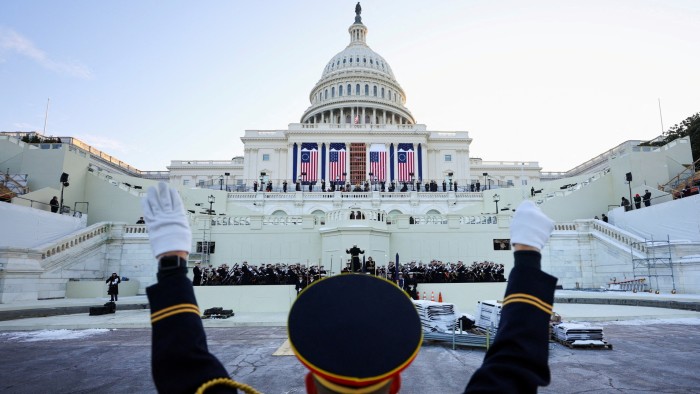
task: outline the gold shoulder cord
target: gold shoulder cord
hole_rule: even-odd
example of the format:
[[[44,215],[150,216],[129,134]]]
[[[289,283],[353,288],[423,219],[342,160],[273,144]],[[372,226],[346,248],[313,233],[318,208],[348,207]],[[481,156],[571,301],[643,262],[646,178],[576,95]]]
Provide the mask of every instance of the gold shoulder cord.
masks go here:
[[[262,393],[247,385],[233,380],[228,378],[218,378],[207,382],[200,386],[196,393],[197,394],[202,394],[209,388],[216,385],[223,385],[235,388],[245,392],[249,394],[262,394]]]

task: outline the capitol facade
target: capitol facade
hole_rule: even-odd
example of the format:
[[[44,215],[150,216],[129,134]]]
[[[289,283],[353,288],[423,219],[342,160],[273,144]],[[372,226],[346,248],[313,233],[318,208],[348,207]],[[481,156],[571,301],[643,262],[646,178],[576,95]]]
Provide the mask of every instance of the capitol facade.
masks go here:
[[[105,278],[113,271],[130,278],[134,294],[142,294],[157,276],[146,227],[135,222],[143,215],[140,203],[147,187],[166,180],[181,194],[193,234],[189,266],[199,261],[211,266],[243,264],[316,266],[337,275],[349,262],[348,248],[355,245],[386,270],[394,264],[428,264],[435,261],[448,265],[486,262],[505,266],[505,276],[512,267],[509,227],[514,210],[525,199],[535,202],[556,223],[554,232],[542,251],[542,269],[558,277],[562,288],[601,288],[613,278],[646,279],[661,291],[695,293],[700,289],[700,271],[697,230],[700,218],[686,213],[700,210],[698,196],[674,200],[670,186],[693,161],[688,137],[658,147],[640,146],[639,141],[625,141],[564,173],[543,173],[537,162],[488,162],[470,156],[471,139],[467,131],[437,131],[417,122],[406,104],[406,95],[386,60],[367,46],[368,28],[363,24],[359,4],[349,29],[349,44],[329,60],[309,94],[310,106],[286,129],[246,130],[242,138],[244,153],[229,160],[173,160],[166,171],[141,171],[71,136],[49,140],[35,132],[0,132],[0,161],[8,169],[4,185],[12,193],[11,204],[0,204],[0,215],[13,226],[0,227],[0,303],[77,296],[99,296]],[[256,290],[225,289],[236,310],[285,311],[297,296],[292,287],[279,285]],[[471,308],[475,300],[503,295],[504,283],[472,284],[429,287]],[[619,207],[620,197],[646,193],[651,192],[651,206],[628,212]],[[197,289],[203,307],[219,305],[223,286],[215,291]],[[52,213],[47,202],[60,194],[62,214]],[[604,212],[610,221],[596,220]]]
[[[507,162],[487,163],[470,157],[471,139],[467,131],[430,131],[426,125],[417,123],[410,110],[405,106],[406,94],[397,80],[388,61],[367,45],[368,28],[362,22],[361,11],[358,7],[354,22],[348,29],[350,43],[324,66],[321,77],[309,94],[310,105],[303,113],[299,123],[293,123],[285,130],[247,130],[241,139],[244,144],[244,156],[229,161],[179,160],[171,162],[169,178],[172,183],[184,186],[223,186],[230,191],[286,191],[302,190],[314,192],[353,191],[441,191],[478,191],[492,187],[527,186],[539,181],[541,169],[536,162]]]

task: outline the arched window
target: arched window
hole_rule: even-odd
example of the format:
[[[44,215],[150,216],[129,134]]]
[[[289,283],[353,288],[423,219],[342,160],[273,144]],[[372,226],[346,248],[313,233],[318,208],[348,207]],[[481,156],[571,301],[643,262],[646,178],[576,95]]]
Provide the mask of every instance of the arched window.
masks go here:
[[[382,86],[381,91],[381,97],[384,98],[385,98],[385,90]]]
[[[334,98],[335,96],[335,87],[332,87],[331,90],[331,98]]]
[[[365,86],[365,93],[364,91],[365,96],[369,96],[369,87],[367,83]]]
[[[358,95],[360,95],[360,84],[356,84],[355,94]]]
[[[353,62],[353,58],[350,58],[349,61],[351,64]]]
[[[346,63],[346,59],[344,57],[343,62],[344,65]]]
[[[373,94],[376,98],[377,94],[377,86],[375,86],[377,85],[373,86]]]
[[[352,88],[350,84],[348,84],[347,87],[347,93],[348,95],[352,95]]]
[[[342,97],[343,93],[343,87],[344,86],[340,85],[338,91],[339,98],[340,97]]]
[[[325,92],[325,99],[328,99],[328,89],[326,89]]]
[[[367,64],[365,63],[367,63],[367,59],[365,58],[363,58],[363,63]]]
[[[373,59],[370,59],[370,63],[372,66],[373,62]]]

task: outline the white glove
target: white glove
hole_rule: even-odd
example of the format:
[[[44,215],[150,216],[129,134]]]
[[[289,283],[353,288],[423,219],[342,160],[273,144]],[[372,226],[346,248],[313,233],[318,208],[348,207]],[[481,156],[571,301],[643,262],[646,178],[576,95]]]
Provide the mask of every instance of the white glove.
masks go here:
[[[526,200],[521,203],[517,208],[510,227],[511,235],[511,244],[519,244],[531,246],[541,250],[544,246],[554,228],[554,222],[541,211],[532,201]]]
[[[174,251],[183,251],[190,252],[192,237],[188,221],[186,218],[183,203],[178,193],[163,182],[159,182],[157,186],[153,186],[148,189],[147,195],[141,202],[153,252],[156,258],[165,252]]]

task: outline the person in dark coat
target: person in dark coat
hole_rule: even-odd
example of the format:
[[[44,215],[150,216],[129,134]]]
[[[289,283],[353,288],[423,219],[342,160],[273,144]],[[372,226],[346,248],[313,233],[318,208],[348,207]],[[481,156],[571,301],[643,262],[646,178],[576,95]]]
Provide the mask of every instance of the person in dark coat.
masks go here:
[[[118,301],[118,295],[119,291],[118,286],[121,281],[120,277],[116,273],[112,273],[112,275],[104,282],[108,284],[108,293],[111,297],[110,301]]]
[[[286,180],[283,183],[283,192],[286,193],[287,191],[288,184]]]
[[[303,276],[299,276],[296,283],[295,284],[295,288],[297,295],[297,296],[306,288],[308,284],[306,278]]]
[[[624,197],[622,197],[620,206],[624,207],[624,211],[628,211],[631,210],[631,205],[629,200]]]
[[[208,349],[200,312],[191,282],[187,277],[187,257],[193,240],[180,196],[164,182],[150,189],[142,203],[148,228],[153,253],[158,261],[157,283],[146,289],[151,310],[152,340],[152,374],[157,392],[184,393],[211,391],[219,393],[258,392],[249,386],[231,379],[225,367]],[[511,224],[511,241],[514,251],[514,263],[502,303],[501,317],[495,340],[486,353],[482,364],[469,379],[465,392],[496,392],[501,393],[536,392],[538,387],[548,385],[551,379],[548,362],[549,326],[557,279],[541,271],[541,251],[553,230],[553,224],[532,201],[524,201],[517,209]],[[298,357],[310,371],[306,378],[308,393],[358,392],[371,393],[398,393],[401,385],[400,373],[406,369],[418,353],[422,340],[420,320],[412,304],[407,304],[406,297],[394,297],[399,287],[382,285],[387,281],[366,275],[346,274],[316,282],[308,287],[293,306],[298,312],[290,318],[300,330],[290,328],[295,341],[306,340],[305,349],[318,354],[317,337],[307,338],[303,336],[313,322],[304,322],[305,317],[318,318],[319,300],[327,302],[326,284],[362,281],[394,302],[381,312],[396,310],[394,306],[401,304],[403,313],[393,317],[402,319],[402,331],[418,332],[411,337],[417,346],[397,352],[395,347],[388,349],[387,359],[392,358],[397,367],[383,374],[374,374],[366,379],[354,379],[352,372],[336,375],[328,374],[308,361],[314,359],[298,352],[301,345],[292,347]],[[367,354],[355,356],[344,354],[332,359],[340,361],[340,372],[357,369],[358,363],[367,363]],[[367,320],[367,329],[371,326],[380,346],[388,342],[384,338],[395,338],[398,332],[394,326],[382,332],[382,325],[374,327],[374,321]],[[329,289],[341,299],[355,299],[365,289],[350,286]],[[332,319],[317,334],[334,336],[347,323],[342,319]],[[361,303],[343,311],[362,321],[368,316],[363,311],[373,305]],[[332,346],[319,348],[322,356],[334,350]],[[309,309],[303,310],[300,301],[305,297]],[[364,344],[369,338],[357,335],[357,340]],[[405,320],[410,311],[416,315]],[[396,360],[396,354],[403,354],[402,359]],[[335,323],[338,328],[326,329]],[[313,291],[316,285],[323,290]],[[355,340],[343,336],[343,340]]]
[[[57,196],[53,196],[53,198],[51,199],[49,204],[51,208],[51,212],[53,213],[57,213],[59,209],[59,202]]]
[[[641,197],[639,194],[636,194],[633,199],[634,201],[635,207],[636,209],[640,209],[641,207],[642,198]]]
[[[360,262],[359,254],[363,254],[366,253],[354,244],[353,247],[347,250],[346,249],[346,253],[351,255],[351,268],[352,272],[357,272],[361,271],[362,267],[361,260]],[[359,218],[357,215],[356,217],[358,220]]]
[[[644,206],[646,207],[648,207],[650,206],[651,192],[650,194],[649,190],[645,190],[645,194],[641,197],[643,197]]]
[[[193,285],[195,286],[199,286],[201,285],[202,275],[202,271],[200,266],[200,262],[196,262],[194,267],[193,270]]]
[[[375,262],[370,255],[365,263],[365,272],[372,274],[376,274],[376,266]]]

